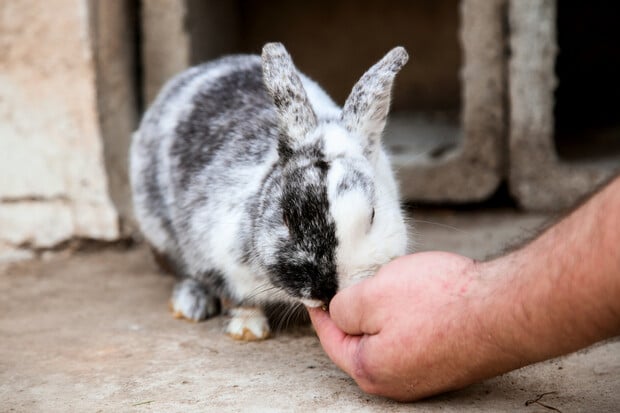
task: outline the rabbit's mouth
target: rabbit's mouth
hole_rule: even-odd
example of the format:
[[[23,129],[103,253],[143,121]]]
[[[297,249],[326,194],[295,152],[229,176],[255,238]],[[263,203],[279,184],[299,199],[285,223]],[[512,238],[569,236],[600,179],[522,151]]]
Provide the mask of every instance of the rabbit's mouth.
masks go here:
[[[323,306],[324,304],[322,300],[303,298],[299,300],[307,307],[313,308],[317,308]]]

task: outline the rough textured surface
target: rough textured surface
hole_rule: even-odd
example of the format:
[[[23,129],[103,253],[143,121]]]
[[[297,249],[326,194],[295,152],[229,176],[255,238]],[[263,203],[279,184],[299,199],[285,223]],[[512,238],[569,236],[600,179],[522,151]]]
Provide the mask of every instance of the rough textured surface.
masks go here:
[[[159,0],[141,0],[141,34],[144,105],[148,106],[154,99],[166,81],[188,67],[226,54],[239,53],[238,41],[242,31],[240,27],[240,2],[224,2],[216,0],[181,0],[177,1]]]
[[[96,83],[98,111],[104,153],[105,165],[109,184],[110,196],[121,218],[121,230],[128,235],[133,229],[131,199],[128,175],[128,155],[131,135],[137,127],[138,117],[138,93],[136,61],[137,10],[132,2],[97,0],[90,3],[91,26],[96,67]]]
[[[240,36],[246,28],[241,26],[241,14],[242,2],[213,0],[186,0],[187,14],[186,25],[190,38],[190,61],[192,65],[219,57],[223,55],[233,53],[238,47]]]
[[[538,404],[524,404],[545,393],[540,402],[564,412],[613,412],[620,404],[620,342],[612,341],[576,354],[531,366],[456,392],[411,405],[401,404],[363,394],[349,378],[335,367],[324,354],[311,330],[304,328],[278,334],[275,338],[259,343],[239,343],[223,335],[224,317],[219,317],[200,324],[175,320],[168,311],[167,302],[173,280],[158,273],[144,248],[125,252],[112,250],[12,265],[0,271],[0,411],[56,412],[77,411],[158,411],[175,412],[204,411],[386,411],[452,412],[507,411],[540,412],[549,411]],[[507,242],[530,236],[543,220],[543,216],[521,215],[508,211],[484,213],[458,213],[447,211],[415,211],[418,250],[445,249],[481,258],[502,249]]]
[[[462,131],[457,147],[447,147],[430,154],[424,159],[405,152],[394,157],[394,163],[399,172],[403,196],[411,200],[460,202],[482,200],[494,192],[503,176],[504,146],[504,98],[505,94],[504,75],[504,35],[503,18],[505,10],[505,0],[463,0],[461,4],[461,40],[464,59],[462,71]]]
[[[88,7],[86,0],[62,0],[55,3],[54,7],[35,1],[0,2],[0,151],[3,155],[0,164],[0,257],[24,246],[36,247],[52,245],[76,237],[112,240],[119,235],[116,212],[109,199],[98,118],[95,84],[95,68],[91,45]]]
[[[509,138],[510,168],[509,180],[511,192],[524,208],[532,210],[558,210],[573,204],[620,168],[620,160],[605,162],[562,163],[558,158],[554,144],[553,116],[554,92],[557,82],[555,74],[555,61],[557,53],[556,34],[556,2],[552,0],[510,0],[509,15],[511,56],[509,60],[509,80],[510,134]]]
[[[191,40],[186,26],[187,12],[187,0],[174,1],[162,0],[141,0],[141,12],[143,79],[143,92],[145,105],[151,104],[165,81],[189,66],[191,57]]]

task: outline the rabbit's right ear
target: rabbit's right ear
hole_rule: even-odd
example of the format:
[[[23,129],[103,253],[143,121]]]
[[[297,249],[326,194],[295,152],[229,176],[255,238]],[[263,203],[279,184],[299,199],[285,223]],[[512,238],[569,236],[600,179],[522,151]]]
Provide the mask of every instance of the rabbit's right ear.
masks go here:
[[[286,136],[280,137],[286,141],[279,143],[286,145],[289,150],[294,150],[297,142],[301,141],[309,131],[315,128],[317,124],[317,118],[309,103],[307,96],[292,60],[282,43],[268,43],[262,49],[262,64],[264,84],[272,97],[278,112],[280,124]]]

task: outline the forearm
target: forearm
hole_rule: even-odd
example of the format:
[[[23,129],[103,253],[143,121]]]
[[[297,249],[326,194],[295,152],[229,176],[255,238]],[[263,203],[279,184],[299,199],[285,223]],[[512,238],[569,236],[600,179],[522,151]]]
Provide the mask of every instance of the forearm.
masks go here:
[[[490,283],[497,288],[489,299],[498,310],[491,315],[488,326],[490,337],[508,357],[507,363],[526,364],[567,353],[620,333],[620,178],[617,178],[604,189],[579,208],[525,247],[506,256],[481,265],[483,276],[485,272],[497,278]]]

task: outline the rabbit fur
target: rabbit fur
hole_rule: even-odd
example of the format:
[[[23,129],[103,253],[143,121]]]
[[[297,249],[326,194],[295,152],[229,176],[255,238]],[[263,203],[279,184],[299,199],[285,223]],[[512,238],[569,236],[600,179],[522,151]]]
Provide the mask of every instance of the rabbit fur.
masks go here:
[[[173,288],[171,306],[176,315],[196,321],[218,314],[220,298],[230,304],[232,318],[226,331],[235,338],[249,340],[266,338],[270,328],[260,306],[279,301],[314,306],[327,305],[338,290],[374,273],[382,264],[406,252],[407,233],[400,205],[397,186],[381,137],[387,118],[394,77],[409,58],[403,47],[397,47],[361,76],[342,109],[313,81],[297,70],[282,43],[269,43],[263,47],[262,56],[248,55],[229,56],[188,69],[168,82],[145,114],[138,130],[134,133],[130,153],[130,169],[135,215],[141,230],[153,249],[170,263],[181,280]]]

